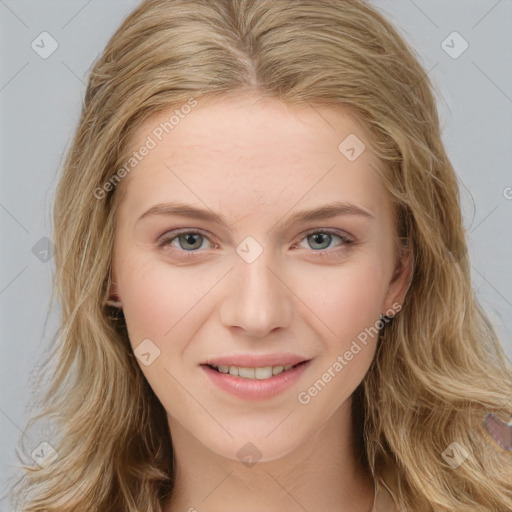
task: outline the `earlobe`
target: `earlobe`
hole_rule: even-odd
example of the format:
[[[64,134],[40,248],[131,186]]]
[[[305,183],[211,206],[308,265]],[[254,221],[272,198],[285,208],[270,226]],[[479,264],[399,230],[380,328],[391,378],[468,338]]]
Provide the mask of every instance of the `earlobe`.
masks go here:
[[[109,306],[118,308],[122,308],[122,303],[119,301],[114,299],[116,299],[115,297],[111,297],[105,301],[105,304]]]
[[[109,296],[104,302],[106,305],[117,308],[122,308],[122,303],[118,295],[117,286],[115,282],[111,280],[111,283],[109,291]]]

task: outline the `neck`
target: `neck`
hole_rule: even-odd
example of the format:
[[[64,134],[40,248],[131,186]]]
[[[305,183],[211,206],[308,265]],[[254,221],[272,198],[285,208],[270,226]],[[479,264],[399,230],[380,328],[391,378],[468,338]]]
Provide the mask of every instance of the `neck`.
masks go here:
[[[346,400],[330,418],[327,422],[310,435],[298,448],[278,459],[258,462],[250,467],[238,460],[229,459],[211,451],[193,437],[178,423],[169,418],[170,431],[173,442],[175,474],[174,496],[164,506],[165,512],[193,511],[223,512],[242,509],[246,512],[266,511],[275,512],[284,510],[298,512],[317,510],[328,512],[371,512],[374,498],[373,481],[369,472],[358,457],[358,440],[354,439],[351,417],[351,400]]]

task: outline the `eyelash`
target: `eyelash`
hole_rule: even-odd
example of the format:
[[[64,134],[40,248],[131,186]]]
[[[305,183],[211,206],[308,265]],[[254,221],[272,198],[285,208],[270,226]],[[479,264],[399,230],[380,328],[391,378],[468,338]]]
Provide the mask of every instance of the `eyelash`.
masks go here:
[[[159,247],[169,246],[172,242],[174,240],[183,235],[193,234],[197,234],[209,239],[208,235],[204,232],[200,230],[187,230],[176,230],[168,232],[161,236],[157,243]],[[342,241],[341,248],[354,244],[354,240],[346,235],[337,230],[328,228],[324,229],[314,229],[305,233],[301,241],[311,235],[316,234],[328,234],[337,236]],[[331,255],[341,249],[326,249],[322,250],[312,250],[316,257],[320,257],[333,256]],[[189,258],[190,254],[197,253],[198,250],[189,251],[173,248],[177,252],[178,257]]]

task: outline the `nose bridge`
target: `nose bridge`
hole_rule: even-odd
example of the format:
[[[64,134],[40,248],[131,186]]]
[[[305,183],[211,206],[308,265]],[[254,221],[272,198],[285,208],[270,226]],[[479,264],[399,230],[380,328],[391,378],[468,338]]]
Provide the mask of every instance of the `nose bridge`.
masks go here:
[[[277,327],[287,326],[291,319],[292,309],[292,303],[289,290],[283,283],[279,274],[278,265],[270,250],[266,250],[253,239],[249,237],[237,246],[234,262],[234,268],[230,275],[228,286],[221,310],[221,320],[226,327],[236,326],[245,330],[247,335],[263,336]]]

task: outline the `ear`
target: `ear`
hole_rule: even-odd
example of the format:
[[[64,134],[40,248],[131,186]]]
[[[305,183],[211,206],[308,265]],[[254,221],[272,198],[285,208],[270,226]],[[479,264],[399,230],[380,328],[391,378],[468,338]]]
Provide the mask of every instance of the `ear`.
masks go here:
[[[405,299],[405,297],[410,286],[413,274],[413,258],[412,251],[407,248],[401,248],[401,254],[397,262],[393,275],[389,284],[383,306],[385,310],[381,312],[386,315],[386,311],[392,310],[397,310],[397,304],[401,307]]]

